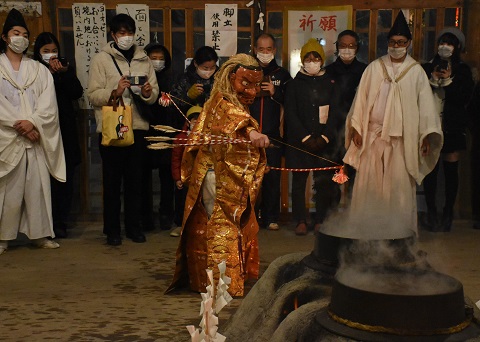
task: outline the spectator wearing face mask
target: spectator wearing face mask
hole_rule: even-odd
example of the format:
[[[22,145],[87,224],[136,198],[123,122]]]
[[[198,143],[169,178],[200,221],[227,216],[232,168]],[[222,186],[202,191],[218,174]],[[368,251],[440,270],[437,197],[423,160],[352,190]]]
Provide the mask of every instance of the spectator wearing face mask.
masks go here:
[[[287,168],[300,168],[305,169],[335,166],[324,159],[332,160],[340,164],[340,157],[336,153],[337,140],[339,135],[338,129],[340,93],[333,78],[328,75],[322,67],[325,60],[325,54],[323,48],[316,39],[312,37],[301,49],[301,58],[303,66],[292,81],[288,82],[285,100],[285,120],[287,136],[286,161]],[[313,171],[315,195],[314,194],[315,210],[313,222],[314,230],[318,231],[321,225],[327,216],[328,211],[333,208],[339,203],[340,197],[339,185],[331,180],[335,171]],[[297,224],[295,230],[296,235],[307,235],[307,213],[305,197],[306,184],[310,172],[293,172],[292,183],[292,211],[293,217]]]
[[[54,82],[59,114],[59,122],[61,131],[65,154],[67,178],[65,182],[60,182],[51,176],[52,213],[53,219],[53,227],[56,237],[61,238],[67,238],[68,221],[74,193],[74,178],[76,166],[81,163],[81,153],[78,135],[77,122],[77,114],[74,108],[73,102],[81,97],[83,93],[82,85],[76,76],[74,68],[64,59],[59,59],[60,53],[60,47],[57,39],[51,32],[42,32],[36,37],[34,48],[34,59],[38,61],[47,67],[52,75]]]
[[[135,21],[129,16],[125,14],[118,14],[112,18],[109,24],[110,32],[113,41],[106,44],[99,53],[93,57],[90,67],[87,95],[89,100],[94,107],[97,129],[99,136],[99,148],[102,161],[103,191],[103,211],[104,226],[103,231],[107,238],[107,244],[117,246],[122,244],[120,216],[121,212],[121,195],[123,186],[124,212],[126,237],[136,243],[142,243],[147,240],[141,228],[142,172],[146,149],[145,137],[149,128],[149,122],[142,117],[133,103],[131,92],[138,92],[141,100],[148,104],[153,104],[158,98],[158,86],[154,68],[144,50],[134,44],[134,37],[136,29]],[[118,97],[123,97],[125,104],[132,104],[132,125],[134,136],[134,144],[125,147],[105,146],[101,145],[102,119],[102,106],[106,106],[113,90]],[[126,76],[142,76],[146,76],[146,82],[142,85],[133,86]]]
[[[427,214],[421,222],[424,228],[431,231],[450,231],[453,219],[453,210],[457,194],[459,181],[458,168],[460,157],[460,151],[466,150],[466,131],[468,120],[466,107],[472,95],[474,84],[470,67],[461,61],[460,54],[465,45],[465,36],[458,28],[447,28],[440,32],[437,42],[437,52],[431,61],[423,65],[425,71],[429,77],[430,84],[434,93],[437,106],[437,111],[441,118],[444,137],[444,144],[441,151],[442,163],[445,179],[445,202],[440,222],[437,218],[436,196],[439,161],[432,172],[426,176],[423,182],[427,209]]]
[[[250,107],[250,113],[258,122],[262,133],[276,140],[282,140],[283,108],[286,85],[292,79],[288,71],[277,64],[275,60],[276,48],[275,39],[272,35],[264,33],[257,37],[254,48],[254,52],[259,64],[262,68],[264,77],[261,86],[261,90],[257,95],[254,102]],[[270,230],[279,230],[278,222],[280,214],[280,193],[281,171],[277,170],[271,170],[264,175],[262,185],[261,194],[257,203],[257,210],[260,214],[260,225]],[[279,148],[271,148],[266,150],[267,160],[267,165],[275,167],[281,167],[281,159],[283,152],[283,146],[274,142]]]
[[[338,153],[342,156],[345,154],[344,141],[345,120],[354,98],[359,82],[367,64],[359,61],[356,56],[360,47],[360,39],[356,32],[349,30],[344,30],[338,36],[336,44],[336,51],[337,59],[331,64],[326,67],[327,74],[335,80],[341,93],[341,100],[339,104],[339,113],[340,117],[338,131],[342,133],[342,137],[338,141]],[[355,172],[353,168],[348,167],[349,182],[346,184],[350,194],[353,186]]]
[[[184,101],[179,101],[174,99],[181,110],[185,114],[192,105],[196,105],[203,106],[203,105],[209,97],[214,81],[214,75],[217,70],[217,66],[218,56],[214,49],[208,46],[203,46],[196,51],[193,59],[183,75],[182,74],[172,87],[171,94],[176,97]]]
[[[174,211],[174,182],[170,172],[172,151],[170,149],[156,150],[147,149],[144,168],[144,174],[142,178],[143,187],[142,196],[142,227],[144,231],[151,231],[155,229],[153,194],[152,170],[158,170],[158,175],[160,182],[160,200],[158,208],[160,225],[160,229],[167,230],[171,228],[172,220],[172,214]],[[158,43],[150,43],[144,49],[148,56],[153,66],[159,88],[159,98],[162,92],[169,92],[171,88],[172,77],[171,76],[171,56],[168,50],[162,45]],[[174,108],[161,106],[157,100],[151,105],[154,116],[150,124],[153,125],[164,125],[174,127],[179,129],[183,126],[184,119]],[[148,132],[148,136],[154,136],[158,135],[174,137],[174,134],[167,134],[156,130],[151,127]]]

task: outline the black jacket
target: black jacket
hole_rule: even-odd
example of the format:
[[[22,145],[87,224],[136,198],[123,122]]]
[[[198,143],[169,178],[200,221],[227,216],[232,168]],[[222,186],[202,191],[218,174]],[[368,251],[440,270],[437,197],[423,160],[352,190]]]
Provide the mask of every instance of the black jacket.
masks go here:
[[[326,67],[326,72],[335,80],[342,95],[339,109],[345,118],[349,111],[352,103],[359,83],[367,64],[360,62],[355,58],[350,64],[346,64],[338,57],[335,62]]]
[[[172,87],[171,91],[171,95],[181,99],[179,100],[174,98],[174,100],[178,106],[183,112],[185,114],[191,106],[198,105],[202,107],[206,101],[209,97],[213,86],[214,80],[214,74],[208,79],[204,79],[197,74],[196,71],[192,71],[187,68],[187,71],[182,75],[181,75]],[[195,84],[202,84],[203,86],[204,92],[199,96],[195,99],[191,99],[186,95],[190,87]]]
[[[318,153],[318,155],[328,159],[334,159],[339,162],[337,143],[339,133],[338,129],[340,93],[334,80],[326,73],[321,76],[310,76],[299,72],[293,80],[288,83],[285,99],[285,122],[287,143],[303,150],[305,149],[302,139],[308,135],[319,137],[323,135],[327,137],[329,142],[324,150]],[[317,167],[334,166],[334,164],[300,151],[294,148],[287,146],[286,151],[286,165],[290,168],[310,168]],[[328,117],[325,123],[320,123],[319,107],[329,105]]]
[[[442,127],[444,132],[461,133],[465,133],[468,122],[468,117],[466,107],[470,100],[473,92],[474,84],[471,71],[468,65],[462,62],[451,64],[452,72],[451,76],[452,82],[450,85],[443,87],[445,93],[445,97],[442,118]],[[440,58],[436,55],[432,61],[422,65],[429,78],[430,78],[436,64],[436,60]]]
[[[288,71],[278,65],[274,59],[267,67],[263,68],[264,78],[267,81],[269,77],[275,87],[275,91],[272,97],[268,94],[259,93],[255,99],[254,103],[250,107],[250,113],[257,121],[261,127],[261,132],[273,138],[280,139],[281,137],[280,131],[281,121],[281,107],[284,103],[285,92],[287,83],[292,79]]]
[[[74,68],[70,66],[66,72],[52,74],[55,88],[59,115],[59,122],[64,148],[65,157],[67,165],[72,166],[78,165],[81,161],[81,154],[78,135],[77,124],[77,119],[76,112],[73,105],[73,101],[79,99],[83,93],[83,88],[75,73]]]

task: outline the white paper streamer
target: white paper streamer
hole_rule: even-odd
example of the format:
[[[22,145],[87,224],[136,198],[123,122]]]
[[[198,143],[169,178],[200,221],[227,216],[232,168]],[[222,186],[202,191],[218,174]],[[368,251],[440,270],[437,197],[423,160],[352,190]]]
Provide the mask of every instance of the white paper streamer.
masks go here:
[[[224,342],[227,338],[219,333],[218,332],[218,317],[214,314],[217,313],[233,299],[228,293],[227,290],[230,283],[231,279],[225,275],[226,267],[225,261],[223,261],[217,266],[220,272],[218,285],[217,286],[217,294],[215,294],[215,287],[213,274],[212,270],[207,269],[206,271],[209,284],[206,288],[206,293],[201,293],[201,299],[202,297],[200,312],[201,320],[199,326],[201,330],[197,329],[191,325],[186,327],[191,337],[191,342]]]

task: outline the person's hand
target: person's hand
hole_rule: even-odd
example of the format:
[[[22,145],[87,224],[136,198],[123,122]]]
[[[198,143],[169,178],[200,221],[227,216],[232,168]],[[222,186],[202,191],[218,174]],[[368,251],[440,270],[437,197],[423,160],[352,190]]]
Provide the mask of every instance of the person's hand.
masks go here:
[[[25,135],[25,137],[31,141],[33,143],[39,142],[40,136],[39,132],[35,129],[34,129]]]
[[[176,186],[180,191],[183,187],[183,184],[181,180],[177,180],[176,182]]]
[[[353,128],[352,127],[353,132],[352,133],[352,139],[356,147],[360,148],[361,147],[363,143],[362,140],[362,136]]]
[[[437,80],[440,79],[446,79],[451,77],[451,68],[449,67],[446,69],[439,69],[437,65],[432,73],[432,77]]]
[[[249,135],[251,141],[253,146],[261,148],[265,148],[269,146],[270,144],[270,142],[268,138],[265,134],[260,133],[254,130],[252,130]]]
[[[422,142],[421,149],[422,156],[428,156],[430,152],[430,143],[427,135],[423,140]]]
[[[122,76],[119,81],[118,84],[116,91],[116,96],[118,97],[122,96],[126,88],[130,87],[130,83],[126,77],[127,76]]]
[[[35,127],[34,126],[29,120],[19,120],[14,123],[13,127],[18,134],[24,136],[28,135]]]
[[[187,93],[187,95],[189,98],[194,100],[204,92],[203,85],[198,83],[194,83],[190,88]]]
[[[68,70],[68,66],[63,66],[59,60],[57,56],[52,56],[49,60],[49,68],[52,74],[55,73],[62,73],[67,71]]]
[[[272,96],[273,96],[275,92],[275,87],[273,83],[271,83],[271,79],[269,76],[269,81],[267,82],[262,82],[261,85],[261,90],[264,91],[268,91],[271,97]]]
[[[321,137],[317,137],[311,136],[303,143],[308,151],[313,152],[319,152],[323,150],[326,147],[327,143],[325,139]]]
[[[141,88],[141,92],[143,96],[143,97],[148,98],[151,96],[152,92],[152,87],[148,81],[144,83],[144,84]]]

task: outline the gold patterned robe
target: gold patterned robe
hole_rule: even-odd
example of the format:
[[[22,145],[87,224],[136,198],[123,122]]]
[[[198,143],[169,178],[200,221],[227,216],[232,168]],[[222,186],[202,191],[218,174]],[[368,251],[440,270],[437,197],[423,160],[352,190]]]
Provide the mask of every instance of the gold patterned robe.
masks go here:
[[[243,296],[244,281],[249,278],[258,278],[259,268],[259,261],[257,237],[258,225],[255,215],[254,206],[263,177],[266,163],[265,150],[245,143],[225,143],[221,144],[205,144],[197,146],[186,146],[182,162],[182,179],[189,187],[186,201],[182,234],[176,257],[176,268],[174,278],[167,292],[188,283],[193,291],[204,292],[207,285],[206,268],[211,269],[218,280],[218,264],[225,259],[227,267],[226,274],[232,279],[228,292],[233,296]],[[208,140],[219,140],[215,136],[237,139],[249,140],[249,134],[252,129],[258,130],[258,122],[244,109],[238,107],[224,99],[221,94],[217,94],[214,100],[209,103],[209,108],[204,108],[193,131],[189,136],[189,143]],[[214,169],[216,180],[216,196],[212,215],[209,220],[202,202],[201,189],[204,178],[209,169]]]

